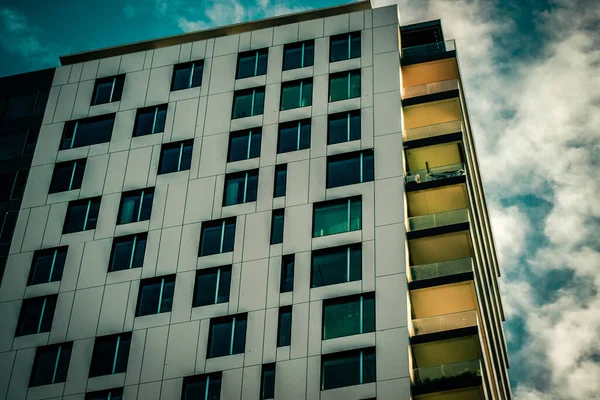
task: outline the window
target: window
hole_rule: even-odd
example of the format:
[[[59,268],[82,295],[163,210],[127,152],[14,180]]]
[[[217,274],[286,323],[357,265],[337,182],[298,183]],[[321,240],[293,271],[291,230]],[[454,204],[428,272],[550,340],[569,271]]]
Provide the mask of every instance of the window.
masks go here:
[[[199,256],[204,256],[229,252],[233,251],[235,234],[236,219],[234,218],[223,219],[221,220],[209,221],[202,223]]]
[[[122,194],[117,224],[124,224],[149,220],[151,213],[153,198],[154,188],[149,188],[145,189],[126,192]]]
[[[115,118],[115,114],[109,114],[96,117],[87,118],[73,121],[69,121],[65,123],[60,146],[60,150],[70,149],[108,142],[111,140],[113,127]]]
[[[18,217],[18,211],[8,211],[10,212],[5,212],[0,221],[1,226],[0,227],[0,243],[10,243]]]
[[[161,155],[158,170],[158,174],[163,174],[182,171],[190,169],[192,154],[193,142],[191,139],[186,141],[176,142],[163,145],[161,151]]]
[[[375,301],[373,293],[356,296],[350,296],[325,300],[323,303],[323,323],[322,338],[323,340],[353,335],[371,332],[375,332]]]
[[[109,264],[109,272],[113,272],[123,270],[142,267],[144,258],[147,239],[147,233],[140,233],[138,234],[118,237],[114,237]]]
[[[15,336],[23,336],[47,332],[51,330],[55,309],[57,299],[57,295],[49,295],[51,296],[46,296],[24,299],[21,308]]]
[[[33,259],[28,278],[28,285],[33,285],[59,281],[61,280],[66,259],[68,246],[64,246],[55,248],[39,250],[34,253]]]
[[[283,242],[284,228],[284,209],[279,209],[277,210],[273,210],[272,214],[271,231],[270,244],[279,244]]]
[[[89,375],[89,377],[94,377],[122,373],[126,372],[131,340],[131,333],[121,333],[121,334],[99,337],[95,339]]]
[[[38,129],[37,129],[32,128],[27,130],[25,143],[22,150],[22,156],[26,156],[33,155],[37,141],[37,140],[39,133]]]
[[[164,132],[165,124],[166,120],[167,104],[138,109],[137,112],[135,124],[133,132],[133,137],[136,137],[160,133]]]
[[[0,201],[14,200],[22,198],[22,197],[27,180],[28,170],[22,169],[23,170],[10,171],[0,174]],[[9,169],[8,167],[5,169]]]
[[[374,159],[373,150],[365,150],[365,151],[346,153],[327,157],[327,170],[326,187],[331,188],[373,181],[374,177]]]
[[[175,275],[169,275],[160,277],[143,280],[141,281],[140,286],[136,312],[136,316],[142,316],[167,312],[171,312],[175,282]]]
[[[329,102],[333,102],[343,100],[360,97],[361,93],[361,79],[360,70],[355,70],[353,71],[343,72],[330,75],[329,86]]]
[[[91,392],[87,393],[84,400],[122,400],[123,394],[123,388],[113,388],[113,389]]]
[[[228,157],[227,161],[232,162],[260,157],[261,143],[261,131],[259,127],[254,129],[231,133],[229,139]]]
[[[282,85],[281,100],[281,105],[280,107],[281,111],[302,107],[309,106],[312,104],[312,78],[306,79],[283,83]]]
[[[29,387],[39,386],[64,382],[66,381],[72,348],[72,342],[39,347],[37,348],[29,383]]]
[[[96,80],[92,97],[92,101],[91,106],[96,105],[120,101],[122,94],[125,78],[125,74],[121,75],[103,78]]]
[[[177,65],[174,68],[172,80],[171,91],[175,91],[185,89],[197,87],[201,86],[202,80],[203,66],[204,62],[201,60],[199,61],[190,62]]]
[[[5,108],[4,107],[2,118],[4,120],[11,120],[36,115],[40,116],[44,114],[45,108],[49,94],[49,90],[41,90],[41,91],[24,95],[16,95],[8,97]]]
[[[376,369],[375,348],[365,349],[355,350],[325,355],[322,356],[321,390],[325,390],[374,382],[376,381]]]
[[[97,197],[95,198],[87,199],[70,202],[68,208],[63,229],[63,234],[66,234],[81,231],[91,230],[96,228],[100,205],[101,197]]]
[[[295,258],[293,254],[289,255],[286,255],[282,257],[281,271],[280,290],[281,293],[289,292],[293,291],[294,275],[294,268]]]
[[[182,400],[220,400],[221,396],[221,387],[222,375],[220,371],[216,373],[186,377],[183,379]]]
[[[360,280],[362,277],[362,255],[361,244],[348,245],[314,251],[312,254],[311,267],[311,288],[319,287]]]
[[[82,184],[86,165],[86,159],[77,159],[79,160],[68,161],[55,164],[54,170],[50,186],[49,193],[54,193],[78,189],[80,189]]]
[[[264,108],[264,101],[265,89],[263,87],[244,90],[241,90],[234,93],[234,99],[232,115],[232,119],[254,116],[263,114]]]
[[[306,67],[313,66],[314,60],[314,40],[284,45],[283,68],[284,71],[289,70]]]
[[[210,324],[208,347],[208,358],[212,358],[231,355],[244,353],[245,349],[247,318],[246,313],[237,315],[211,319]]]
[[[310,147],[311,126],[311,119],[302,120],[285,123],[279,125],[278,144],[278,153],[283,153],[307,149]]]
[[[285,196],[286,192],[287,170],[287,164],[284,164],[275,166],[274,190],[273,197],[280,197]]]
[[[347,142],[355,140],[360,140],[361,136],[361,121],[360,110],[356,110],[352,111],[328,115],[328,145]]]
[[[236,74],[236,79],[241,79],[256,76],[265,75],[267,70],[268,48],[265,49],[255,50],[245,52],[238,55],[237,69]]]
[[[279,307],[277,347],[289,346],[291,342],[292,312],[292,306]]]
[[[330,46],[330,62],[333,62],[361,57],[361,49],[360,32],[353,32],[351,33],[336,35],[331,37]]]
[[[275,362],[270,364],[266,364],[262,366],[261,379],[261,383],[260,400],[274,399],[275,387],[275,374],[276,366]]]
[[[223,200],[223,206],[226,206],[256,201],[258,184],[258,169],[249,171],[227,174],[225,178],[225,188]]]
[[[197,271],[196,276],[192,307],[196,307],[222,303],[228,302],[229,300],[231,279],[231,266],[223,266],[221,267],[206,269]]]
[[[313,214],[313,237],[319,237],[334,234],[353,231],[361,229],[361,219],[362,209],[360,196],[351,198],[341,199],[318,203],[314,205]]]

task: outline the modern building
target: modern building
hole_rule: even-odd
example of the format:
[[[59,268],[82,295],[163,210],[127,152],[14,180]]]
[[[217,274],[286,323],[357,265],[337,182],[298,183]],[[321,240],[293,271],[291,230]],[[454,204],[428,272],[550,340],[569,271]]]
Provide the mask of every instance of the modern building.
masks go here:
[[[453,41],[445,41],[439,21],[401,27],[397,6],[372,9],[369,1],[350,4],[61,57],[54,75],[38,141],[15,227],[0,293],[0,399],[40,399],[240,399],[372,399],[431,400],[511,399],[498,279],[499,271]]]

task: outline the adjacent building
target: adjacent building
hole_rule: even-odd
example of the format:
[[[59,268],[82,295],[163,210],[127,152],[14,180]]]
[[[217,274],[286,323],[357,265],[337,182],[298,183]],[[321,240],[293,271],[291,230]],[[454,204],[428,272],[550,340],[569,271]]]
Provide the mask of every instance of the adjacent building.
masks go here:
[[[366,1],[61,57],[53,77],[28,178],[17,210],[0,296],[0,399],[246,399],[419,399],[509,399],[508,365],[498,284],[499,270],[453,41],[445,41],[439,20],[402,27],[396,6],[373,9]]]

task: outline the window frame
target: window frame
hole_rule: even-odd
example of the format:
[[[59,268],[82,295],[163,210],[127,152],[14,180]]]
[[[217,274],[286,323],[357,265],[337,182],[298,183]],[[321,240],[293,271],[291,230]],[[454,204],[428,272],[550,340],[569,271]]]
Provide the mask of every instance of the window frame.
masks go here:
[[[330,189],[358,184],[360,184],[374,181],[374,153],[373,149],[367,149],[365,150],[338,154],[327,156],[326,163],[326,189]],[[330,168],[332,163],[354,160],[358,155],[359,169],[359,173],[358,180],[349,183],[335,184],[331,184],[332,176],[330,176]],[[369,166],[371,167],[372,175],[370,176],[364,173],[369,170]],[[350,175],[351,170],[347,172],[346,176]],[[355,178],[354,176],[350,176],[351,178]]]
[[[161,104],[159,105],[151,106],[137,109],[136,114],[135,121],[132,133],[132,138],[153,135],[163,133],[165,128],[166,122],[166,115],[168,111],[168,104]],[[140,117],[144,114],[150,114],[150,110],[154,114],[153,119],[152,131],[149,133],[138,134],[138,130],[140,122]],[[162,124],[162,130],[154,130],[156,129],[159,113],[163,111],[165,112],[165,119]]]
[[[280,293],[284,293],[293,292],[294,286],[295,264],[295,254],[289,254],[282,256],[281,266],[280,281]],[[288,276],[287,269],[291,263],[291,276]],[[288,283],[291,279],[291,283],[288,289]]]
[[[194,286],[192,300],[192,308],[228,303],[231,295],[231,283],[232,265],[224,265],[220,266],[197,270],[194,281]],[[217,275],[215,283],[214,300],[212,303],[199,303],[198,296],[198,292],[197,288],[199,284],[199,279],[203,276],[211,275],[216,269]],[[228,283],[223,281],[225,273],[229,273],[229,281],[227,287],[227,299],[219,302],[219,291],[222,285],[226,285]]]
[[[365,384],[375,382],[377,381],[376,366],[376,354],[375,347],[367,347],[358,349],[327,354],[323,354],[321,357],[321,369],[320,374],[321,378],[320,387],[321,391]],[[325,387],[326,382],[325,379],[326,373],[325,375],[326,362],[332,360],[332,361],[339,360],[344,358],[348,359],[356,357],[358,355],[359,363],[359,382],[350,382],[347,380],[344,385],[338,386]],[[365,363],[371,361],[372,361],[372,380],[366,381],[364,371],[366,366]],[[368,357],[368,361],[364,359]],[[348,364],[352,365],[352,361]]]
[[[282,65],[282,71],[286,71],[314,66],[314,39],[310,39],[312,40],[307,40],[293,43],[289,43],[284,45]],[[294,66],[290,68],[286,68],[286,61],[287,51],[293,50],[298,48],[299,46],[301,54],[301,59],[300,66]],[[307,61],[306,52],[307,45],[310,45],[312,48],[312,57],[309,57],[311,61],[305,62]]]
[[[284,234],[285,214],[285,208],[276,209],[272,210],[271,226],[270,239],[270,245],[281,244],[283,243]],[[277,218],[281,218],[281,232],[276,232],[275,227]]]
[[[360,109],[356,110],[352,110],[328,115],[327,136],[327,145],[333,145],[342,143],[346,143],[357,140],[361,140],[362,130],[361,121],[362,123],[361,110]],[[346,117],[342,118],[346,120],[346,141],[333,141],[331,135],[331,121],[337,118],[341,119],[341,115]],[[351,120],[356,117],[358,117],[358,126],[359,128],[357,137],[352,138],[352,125]]]
[[[58,297],[58,294],[41,296],[24,299],[21,304],[18,321],[15,331],[14,337],[20,337],[34,335],[42,333],[47,333],[51,331]],[[28,307],[35,307],[41,301],[42,304],[39,313],[35,309],[37,316],[37,328],[35,332],[23,332],[25,328],[24,326],[27,315],[31,313],[31,310],[27,310]]]
[[[29,172],[29,169],[17,169],[14,176],[13,181],[9,195],[9,201],[15,200],[22,199],[27,181]],[[15,190],[18,186],[19,189],[18,193],[15,197]],[[21,179],[25,180],[18,185],[18,181]],[[21,177],[24,176],[24,178]]]
[[[350,197],[324,201],[316,203],[313,203],[312,224],[312,237],[315,238],[323,237],[332,235],[362,230],[362,195]],[[322,233],[319,235],[315,236],[315,225],[317,213],[318,210],[322,210],[326,208],[332,208],[336,205],[344,203],[345,201],[347,205],[347,229],[342,231],[330,233]],[[353,219],[352,210],[353,205],[358,203],[360,204],[360,215],[358,216],[359,222],[359,227],[355,229],[352,229],[352,223]]]
[[[362,94],[361,69],[355,69],[353,70],[344,71],[331,74],[329,75],[328,96],[328,102],[332,103],[340,101],[355,99],[360,99]],[[347,82],[347,97],[332,99],[332,80],[339,78],[346,76]],[[352,96],[352,76],[358,76],[359,87],[359,91],[357,96]]]
[[[85,400],[122,400],[123,394],[123,387],[114,388],[103,390],[88,392],[85,395]]]
[[[175,289],[176,277],[174,273],[169,275],[164,275],[146,279],[142,279],[140,282],[137,299],[135,317],[141,317],[151,315],[155,315],[170,312],[172,311],[172,304],[174,296],[170,299],[170,308],[166,311],[162,309],[163,307],[163,303],[165,300],[163,296],[164,289],[167,283],[173,282],[173,293]],[[160,290],[158,300],[158,305],[157,312],[144,314],[141,314],[141,303],[143,291],[143,288],[148,286],[156,284],[160,282]]]
[[[61,343],[37,347],[35,356],[30,376],[28,387],[37,387],[66,382],[72,350],[72,342]],[[36,372],[38,372],[38,365],[43,352],[50,352],[55,350],[53,349],[57,349],[55,357],[53,376],[50,382],[44,382],[35,384]],[[64,376],[57,377],[59,371],[64,372]],[[64,368],[60,368],[62,363],[67,363],[61,366]]]
[[[97,336],[94,341],[94,346],[91,359],[88,377],[90,378],[125,373],[127,369],[127,363],[129,358],[132,336],[132,332],[125,332],[123,333],[113,334],[111,335]],[[102,373],[97,370],[103,370],[103,366],[96,365],[101,362],[101,355],[99,352],[97,345],[102,342],[109,342],[109,345],[112,345],[111,341],[116,339],[115,347],[113,357],[112,365],[110,373]],[[124,370],[117,370],[118,362],[117,362],[121,357],[121,367],[124,363]],[[120,351],[124,351],[124,353],[120,353]]]
[[[54,166],[53,173],[50,184],[49,190],[49,194],[60,193],[73,190],[81,189],[82,184],[85,173],[85,169],[87,164],[87,159],[84,158],[80,159],[73,160],[57,163]],[[57,184],[59,178],[57,174],[59,168],[66,168],[71,168],[71,176],[67,190],[58,190],[58,182]],[[73,185],[75,181],[75,186]]]
[[[105,104],[109,104],[113,102],[117,102],[121,100],[124,87],[125,80],[126,74],[117,75],[106,77],[96,79],[94,85],[90,106],[93,106]],[[99,102],[98,98],[99,94],[98,90],[101,85],[108,84],[106,83],[111,83],[111,91],[109,96],[108,101]]]
[[[284,111],[291,110],[299,108],[308,107],[312,106],[313,88],[313,78],[311,77],[309,78],[305,78],[289,81],[284,82],[281,84],[280,103],[280,107],[279,111]],[[296,84],[299,84],[299,90],[298,103],[294,103],[294,107],[284,108],[284,89],[289,88],[296,86]],[[309,104],[304,104],[303,106],[303,101],[305,94],[310,101]],[[304,90],[307,85],[310,85],[310,93],[305,93]]]
[[[32,286],[47,283],[61,281],[68,250],[68,246],[61,246],[59,247],[49,248],[35,251],[31,263],[27,282],[27,286]],[[49,277],[47,282],[38,282],[34,281],[36,274],[36,264],[41,257],[52,254],[52,262],[48,276]],[[57,265],[57,259],[62,261],[62,265]],[[54,271],[59,271],[55,276]]]
[[[247,118],[264,114],[265,86],[256,87],[245,89],[234,91],[231,120],[236,119]],[[236,116],[237,105],[237,101],[239,97],[249,94],[250,92],[252,96],[250,111],[250,115]],[[262,93],[262,105],[259,106],[257,100],[256,102],[257,93]]]
[[[168,143],[162,145],[157,173],[157,175],[161,175],[186,171],[191,168],[191,161],[193,149],[193,140],[185,140],[181,141]],[[164,164],[164,154],[165,150],[169,150],[179,148],[178,165],[177,170],[171,171],[162,171]],[[183,154],[188,147],[190,148],[190,165],[182,167]]]
[[[287,189],[287,164],[279,164],[275,166],[274,180],[273,197],[276,198],[281,197],[285,197]],[[278,185],[280,178],[278,174],[283,174],[283,185]],[[283,194],[277,194],[282,190]]]
[[[145,221],[149,221],[151,217],[152,205],[154,197],[154,187],[134,190],[121,193],[116,225],[123,225]],[[139,198],[139,204],[138,209],[133,211],[132,221],[127,222],[123,222],[123,208],[126,200],[132,199],[136,200],[136,198]],[[144,202],[150,202],[150,210],[146,218],[142,214],[144,207]],[[134,218],[133,218],[136,214],[138,215]]]
[[[207,354],[206,358],[210,359],[229,356],[239,354],[244,354],[246,345],[247,333],[247,313],[241,313],[239,314],[231,315],[220,317],[210,319],[209,334],[207,346]],[[211,350],[213,339],[213,326],[220,323],[230,323],[231,327],[230,329],[231,333],[229,341],[229,350],[228,354],[220,355],[213,355]],[[243,348],[238,352],[234,352],[234,349],[236,341],[236,323],[240,321],[244,321],[245,325],[245,328],[243,332]]]
[[[331,36],[330,35],[329,52],[329,63],[345,61],[362,57],[362,44],[361,31],[355,31]],[[347,41],[347,48],[348,50],[345,58],[339,59],[333,59],[333,42],[337,40],[342,40]],[[359,44],[358,49],[359,51],[357,55],[352,56],[352,40],[354,36],[354,38],[358,37]]]
[[[202,222],[201,231],[199,250],[198,256],[200,257],[226,253],[233,251],[235,246],[235,234],[237,219],[236,217],[230,217],[221,219]],[[205,229],[210,228],[216,227],[221,224],[221,235],[219,252],[204,254],[202,253],[204,236],[205,236]],[[229,246],[225,246],[225,231],[228,224],[233,226],[233,232],[234,232],[231,245],[231,249],[229,249]],[[226,247],[227,251],[223,251]]]
[[[311,253],[310,287],[315,288],[335,285],[358,281],[362,280],[362,242],[315,250],[314,249]],[[345,280],[343,280],[331,283],[325,283],[321,285],[315,285],[315,258],[335,254],[340,254],[343,252],[346,256],[346,269]],[[353,251],[358,251],[359,255],[360,265],[356,266],[352,265],[352,257]],[[354,269],[353,266],[360,274],[354,279],[352,279],[353,275],[352,273]]]
[[[203,86],[202,85],[204,68],[204,59],[200,60],[197,60],[181,63],[174,65],[173,70],[171,81],[170,90],[171,92],[176,91],[184,90]],[[176,80],[175,78],[178,71],[191,67],[190,77],[189,75],[187,87],[175,87]],[[200,69],[200,82],[194,86],[194,75],[198,75],[197,69]]]
[[[96,229],[99,216],[99,212],[101,204],[101,196],[72,201],[68,203],[67,211],[63,225],[63,229],[62,234],[70,234],[74,233],[83,232]],[[84,219],[82,229],[74,231],[67,231],[68,222],[69,222],[73,208],[77,206],[87,204],[87,208],[86,215]],[[93,205],[95,206],[97,203],[98,213],[94,218],[89,218],[91,209]],[[92,226],[94,227],[88,228],[88,224],[90,223],[90,219],[94,221]]]
[[[181,395],[181,400],[211,400],[210,394],[210,388],[211,380],[218,380],[219,387],[219,391],[218,395],[220,399],[222,384],[222,372],[214,372],[207,374],[203,374],[184,377],[183,380]],[[194,384],[196,383],[204,383],[204,398],[202,399],[195,398],[193,399],[186,397],[186,391],[187,385]]]
[[[109,260],[108,273],[128,270],[143,267],[143,261],[147,244],[147,232],[142,232],[140,233],[114,237],[111,248],[111,252]],[[125,243],[130,241],[130,237],[132,240],[132,248],[130,256],[129,264],[129,268],[122,268],[116,269],[114,268],[115,262],[115,256],[116,252],[117,244]],[[145,240],[142,258],[142,265],[138,266],[134,266],[133,264],[139,250],[138,245],[141,240]]]
[[[261,368],[261,377],[260,396],[260,400],[270,400],[275,398],[276,363],[270,363],[268,364],[263,364]],[[267,387],[266,382],[270,375],[272,375],[271,380],[272,378],[272,387]],[[269,396],[272,392],[273,396]],[[268,393],[265,392],[268,390]]]
[[[293,320],[293,310],[291,305],[279,307],[278,317],[277,336],[277,347],[285,347],[291,345],[291,340]],[[283,328],[282,319],[285,315],[289,317],[289,323]],[[285,332],[281,329],[284,328]]]
[[[111,113],[79,119],[65,122],[59,147],[59,151],[72,149],[90,146],[107,143],[111,141],[114,128],[115,119],[116,113]],[[80,125],[97,123],[107,121],[111,121],[109,134],[103,133],[107,137],[102,137],[103,141],[98,141],[86,144],[76,144],[78,131]],[[64,145],[69,142],[68,146]]]
[[[230,133],[228,142],[227,161],[228,163],[248,160],[258,158],[260,157],[262,136],[262,130],[259,126],[259,128],[253,128],[245,130],[232,132]],[[234,145],[234,139],[242,138],[246,137],[246,158],[232,159],[232,152]],[[253,144],[256,139],[258,146],[258,154],[253,155],[252,149],[254,149]]]
[[[269,47],[264,48],[242,52],[238,54],[236,65],[236,80],[240,79],[244,79],[266,75],[268,66],[268,57]],[[252,75],[248,75],[240,76],[240,70],[241,62],[243,58],[254,58],[254,70]],[[266,55],[264,66],[264,71],[258,69],[262,66],[260,62],[260,57]]]
[[[249,203],[257,201],[258,195],[258,190],[259,170],[257,169],[235,172],[226,174],[225,177],[223,194],[222,207],[226,207]],[[239,179],[243,177],[244,179],[242,201],[228,204],[228,191],[231,190],[229,185],[231,181]],[[248,186],[255,182],[256,186],[254,189]],[[255,197],[248,196],[249,193],[256,193]],[[256,178],[253,180],[250,178]]]
[[[282,154],[309,149],[311,144],[312,126],[312,120],[309,118],[287,122],[278,124],[277,145],[277,154]],[[294,128],[292,127],[296,126],[296,145],[295,149],[282,151],[281,147],[283,142],[281,138],[282,134],[281,133],[282,130]],[[306,131],[306,127],[308,127],[308,138],[303,138],[306,140],[302,141],[302,133]],[[302,147],[304,143],[307,147]]]
[[[367,293],[331,298],[323,300],[322,309],[322,319],[321,340],[330,340],[345,337],[368,333],[376,332],[375,313],[376,308],[375,299],[375,292],[367,292]],[[344,335],[326,337],[326,308],[330,306],[353,303],[358,301],[359,305],[359,331],[357,332]],[[372,315],[373,323],[372,330],[365,328],[365,314],[370,311],[372,311]],[[365,304],[368,300],[372,302],[372,310],[365,310]]]

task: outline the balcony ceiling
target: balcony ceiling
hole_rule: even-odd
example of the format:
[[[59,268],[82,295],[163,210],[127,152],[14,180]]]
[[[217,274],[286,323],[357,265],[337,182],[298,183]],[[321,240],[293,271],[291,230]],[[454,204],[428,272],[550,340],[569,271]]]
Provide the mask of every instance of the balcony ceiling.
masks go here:
[[[417,148],[406,151],[407,163],[407,168],[409,171],[422,170],[427,168],[427,164],[431,168],[451,165],[461,163],[462,159],[460,150],[461,142],[451,142],[446,144],[431,146]]]
[[[409,240],[408,242],[411,265],[420,265],[457,259],[465,257],[473,257],[470,233],[467,231],[461,231],[442,235],[438,235]]]
[[[410,296],[412,307],[413,319],[418,319],[444,315],[477,309],[477,300],[474,286],[472,281],[429,287],[423,289],[411,290]]]
[[[413,217],[444,212],[459,209],[469,208],[469,199],[465,183],[431,189],[411,192],[407,192],[408,209],[409,217]]]
[[[455,57],[449,59],[439,60],[411,65],[402,67],[402,82],[404,88],[443,81],[458,78],[458,71]]]

